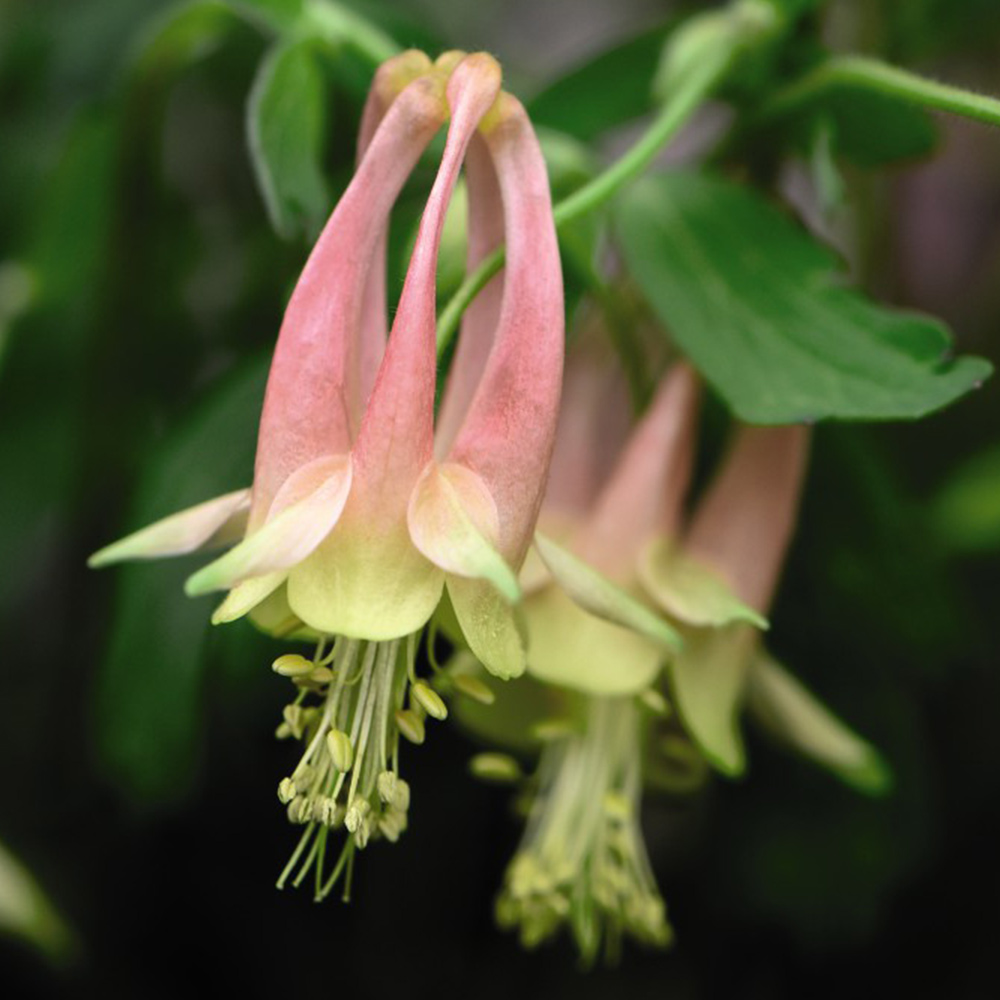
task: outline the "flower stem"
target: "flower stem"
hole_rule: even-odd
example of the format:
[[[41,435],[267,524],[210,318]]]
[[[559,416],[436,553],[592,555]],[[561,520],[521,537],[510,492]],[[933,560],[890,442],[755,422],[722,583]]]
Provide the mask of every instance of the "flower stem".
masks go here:
[[[636,143],[621,157],[600,174],[556,205],[553,212],[557,230],[606,203],[626,184],[640,175],[649,165],[661,149],[689,119],[693,113],[721,81],[732,62],[735,50],[718,59],[708,59],[683,76],[657,116]],[[447,349],[457,330],[461,316],[477,295],[503,266],[505,254],[502,245],[483,260],[465,280],[449,301],[439,317],[437,333],[438,356]]]
[[[766,103],[758,116],[758,120],[766,120],[785,115],[837,83],[847,83],[931,109],[953,113],[991,125],[1000,127],[1000,100],[936,81],[866,56],[847,55],[832,57],[778,93]]]

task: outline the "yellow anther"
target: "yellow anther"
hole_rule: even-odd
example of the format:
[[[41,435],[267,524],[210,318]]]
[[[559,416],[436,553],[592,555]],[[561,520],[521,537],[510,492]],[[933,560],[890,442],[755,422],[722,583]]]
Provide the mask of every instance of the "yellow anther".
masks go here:
[[[664,696],[657,690],[651,688],[643,691],[639,698],[640,702],[648,709],[654,713],[661,716],[666,717],[670,715],[672,711],[670,704]]]
[[[405,815],[410,803],[410,786],[404,779],[397,779],[395,789],[392,798],[391,805],[392,809]]]
[[[370,811],[371,807],[369,802],[366,799],[358,798],[351,804],[347,810],[345,818],[345,825],[351,833],[357,833],[362,826],[364,820]]]
[[[522,775],[521,769],[517,761],[512,757],[506,754],[490,752],[484,752],[476,755],[469,760],[469,769],[473,776],[484,780],[502,783],[512,783],[520,779]]]
[[[425,729],[423,721],[414,711],[408,709],[395,711],[395,721],[400,732],[406,739],[415,744],[422,744],[425,739]]]
[[[312,783],[315,776],[314,768],[309,765],[300,765],[293,774],[292,779],[298,792],[305,792]]]
[[[531,733],[536,739],[547,742],[565,738],[574,734],[577,730],[569,719],[550,719],[538,723],[531,728]]]
[[[392,802],[397,788],[398,777],[393,771],[383,771],[378,775],[376,784],[378,793],[381,800],[387,804]]]
[[[282,803],[287,804],[291,802],[295,797],[297,792],[295,783],[291,778],[286,777],[279,783],[278,790],[278,798]]]
[[[412,686],[411,691],[412,698],[419,704],[428,715],[438,720],[444,720],[448,714],[447,706],[438,694],[428,685],[422,681],[418,681]]]
[[[605,794],[602,804],[606,817],[614,821],[624,823],[632,817],[632,807],[626,796],[617,791],[610,791]]]
[[[311,809],[309,801],[302,797],[297,797],[288,803],[287,810],[288,819],[293,824],[299,825],[308,822],[310,818]]]
[[[495,700],[495,694],[489,686],[476,677],[466,674],[453,675],[452,680],[456,689],[463,694],[484,705],[492,705]]]
[[[353,746],[348,735],[341,730],[333,729],[328,732],[326,736],[327,747],[334,766],[339,772],[344,773],[351,769],[354,757]]]
[[[307,678],[312,682],[321,685],[330,683],[333,679],[334,675],[331,669],[326,666],[314,666]]]
[[[314,664],[299,654],[284,654],[276,659],[272,665],[272,670],[282,676],[293,678],[306,676],[314,670]]]

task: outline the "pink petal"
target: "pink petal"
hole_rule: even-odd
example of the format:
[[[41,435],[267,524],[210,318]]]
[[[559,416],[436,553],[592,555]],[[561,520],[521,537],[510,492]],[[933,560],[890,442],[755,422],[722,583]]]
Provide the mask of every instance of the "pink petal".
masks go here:
[[[366,282],[359,336],[351,342],[348,370],[357,374],[348,384],[351,391],[349,402],[352,437],[356,437],[361,417],[373,386],[384,351],[387,337],[386,254],[387,218],[380,227],[372,265]],[[376,73],[363,110],[358,142],[358,163],[359,167],[384,116],[400,92],[415,79],[431,72],[432,64],[426,54],[418,50],[408,50],[382,64]]]
[[[469,467],[483,478],[495,500],[500,516],[499,549],[511,565],[520,566],[529,543],[540,505],[555,434],[562,372],[564,332],[562,276],[545,164],[526,113],[518,101],[505,93],[482,131],[492,158],[504,202],[507,253],[502,306],[494,345],[449,459]]]
[[[809,430],[806,426],[762,427],[741,426],[714,481],[698,506],[684,544],[686,554],[718,570],[743,602],[764,614],[768,611],[795,524],[808,453]]]
[[[582,515],[589,512],[602,486],[608,478],[631,428],[632,407],[625,377],[613,354],[605,334],[593,323],[592,328],[581,331],[567,354],[558,427],[543,506],[543,514]]]
[[[459,338],[439,412],[435,437],[435,451],[440,456],[446,455],[454,440],[480,380],[493,344],[502,301],[503,272],[499,272],[479,294],[465,312]],[[468,242],[467,269],[469,273],[503,241],[503,205],[498,184],[489,153],[481,137],[477,136],[471,141],[466,158],[465,169],[468,197]]]
[[[352,366],[359,364],[358,345],[366,300],[366,284],[394,201],[421,154],[443,121],[444,109],[436,80],[423,76],[409,85],[390,106],[345,194],[334,211],[307,262],[287,308],[272,363],[259,433],[251,527],[259,527],[280,485],[295,469],[324,454],[348,452],[351,445],[351,405],[360,396]]]
[[[438,249],[446,212],[466,150],[480,120],[496,99],[500,84],[500,68],[492,57],[481,53],[464,58],[448,81],[447,94],[452,115],[444,155],[426,205],[385,355],[366,411],[355,450],[358,484],[372,517],[405,517],[406,504],[415,481],[432,456],[434,405],[436,377],[436,276]]]
[[[674,534],[678,526],[690,477],[694,453],[700,385],[696,372],[686,362],[675,365],[663,380],[650,407],[635,429],[611,477],[598,499],[586,526],[573,548],[586,560],[616,580],[626,581],[633,578],[640,551],[654,533]]]

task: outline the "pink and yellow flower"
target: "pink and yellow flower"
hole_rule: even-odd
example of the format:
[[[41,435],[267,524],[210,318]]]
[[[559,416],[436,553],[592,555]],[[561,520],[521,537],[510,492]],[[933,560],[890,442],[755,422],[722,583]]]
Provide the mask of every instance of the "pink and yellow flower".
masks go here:
[[[316,656],[279,658],[276,669],[297,679],[301,695],[286,712],[285,731],[306,741],[305,755],[279,791],[293,819],[307,823],[305,868],[324,849],[326,830],[343,822],[351,832],[347,853],[377,833],[394,839],[403,828],[408,791],[398,775],[399,732],[419,741],[425,714],[442,715],[445,707],[413,674],[416,639],[446,593],[467,644],[492,673],[510,678],[524,671],[524,647],[511,605],[520,595],[516,575],[532,537],[553,442],[562,369],[563,301],[559,259],[544,161],[522,105],[501,89],[500,67],[486,54],[447,53],[432,64],[422,53],[407,52],[380,68],[363,114],[358,168],[305,265],[286,311],[273,358],[259,430],[253,486],[173,516],[100,551],[92,564],[189,552],[221,541],[242,540],[187,581],[189,595],[228,590],[212,621],[229,622],[247,614],[271,633],[316,638]],[[504,241],[507,265],[467,314],[435,432],[437,259],[446,210],[464,162],[469,192],[469,262],[472,266]],[[420,225],[391,333],[386,339],[385,246],[390,213],[403,185],[439,128],[450,118],[445,149]]]
[[[806,427],[739,428],[714,480],[688,519],[684,510],[695,446],[700,388],[697,374],[683,361],[668,371],[646,413],[627,437],[618,418],[628,405],[614,369],[583,354],[574,357],[567,371],[562,418],[540,526],[559,539],[536,538],[540,558],[524,575],[529,675],[546,686],[530,690],[537,703],[566,715],[567,728],[543,745],[527,829],[507,872],[496,912],[502,925],[518,928],[525,945],[535,945],[564,925],[570,929],[585,961],[593,961],[602,947],[614,958],[625,935],[662,947],[672,936],[639,826],[644,767],[654,732],[682,749],[687,773],[702,781],[707,770],[698,753],[727,775],[739,774],[745,765],[739,719],[744,706],[780,738],[864,789],[877,790],[886,777],[876,751],[835,718],[766,653],[760,638],[797,517],[810,433]],[[669,709],[658,689],[663,688],[677,713],[673,719],[656,721],[655,711]],[[488,722],[480,729],[495,739],[503,728]]]

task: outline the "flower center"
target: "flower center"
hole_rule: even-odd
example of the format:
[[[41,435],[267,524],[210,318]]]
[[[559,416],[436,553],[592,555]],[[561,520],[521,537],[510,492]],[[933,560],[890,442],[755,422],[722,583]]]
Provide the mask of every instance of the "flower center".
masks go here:
[[[444,718],[448,711],[438,695],[415,675],[416,633],[404,639],[380,642],[342,638],[322,638],[311,661],[294,653],[276,659],[274,671],[289,677],[299,690],[296,699],[284,708],[284,720],[277,731],[278,738],[295,738],[305,747],[296,769],[278,785],[278,798],[287,805],[289,821],[306,829],[277,883],[280,889],[297,869],[291,884],[298,887],[312,870],[315,881],[315,899],[324,899],[344,877],[344,899],[349,897],[355,853],[380,836],[394,843],[406,828],[410,793],[408,783],[398,775],[400,735],[415,743],[423,743],[425,716]],[[331,832],[343,829],[348,834],[331,869],[327,872],[327,844]]]
[[[539,785],[522,842],[505,875],[505,883],[497,904],[497,918],[502,927],[519,928],[522,944],[531,948],[554,934],[562,924],[569,924],[585,963],[593,963],[603,942],[607,959],[612,962],[619,955],[622,936],[627,933],[645,943],[661,947],[670,944],[672,933],[647,855],[639,820],[641,789],[640,714],[633,698],[590,698],[585,732],[554,740],[544,748],[538,771]]]

